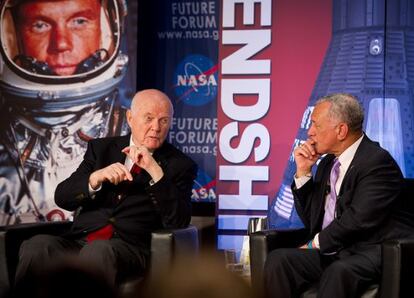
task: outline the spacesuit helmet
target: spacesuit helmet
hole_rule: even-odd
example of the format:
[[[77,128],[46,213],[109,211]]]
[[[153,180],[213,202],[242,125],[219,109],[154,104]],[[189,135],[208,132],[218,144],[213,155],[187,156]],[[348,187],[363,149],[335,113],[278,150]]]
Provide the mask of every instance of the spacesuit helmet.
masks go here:
[[[125,17],[127,13],[126,2],[121,0],[2,0],[0,8],[0,93],[4,93],[1,99],[11,105],[20,105],[30,109],[33,106],[48,110],[60,109],[94,102],[110,94],[117,86],[125,74],[128,58],[120,49]]]

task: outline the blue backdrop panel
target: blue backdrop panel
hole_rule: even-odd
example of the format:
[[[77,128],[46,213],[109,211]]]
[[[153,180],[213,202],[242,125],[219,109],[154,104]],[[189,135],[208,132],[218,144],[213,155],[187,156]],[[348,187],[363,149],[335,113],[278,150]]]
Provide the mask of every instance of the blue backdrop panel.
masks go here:
[[[156,70],[154,79],[156,87],[166,92],[174,103],[175,115],[168,140],[196,161],[199,167],[198,175],[194,184],[192,200],[196,202],[215,202],[215,172],[217,129],[216,104],[218,84],[217,69],[218,43],[218,19],[219,9],[217,0],[207,1],[178,1],[163,0],[157,5],[162,10],[158,11],[157,22],[153,23],[156,39],[155,47],[157,48],[158,53],[153,62],[153,66]]]

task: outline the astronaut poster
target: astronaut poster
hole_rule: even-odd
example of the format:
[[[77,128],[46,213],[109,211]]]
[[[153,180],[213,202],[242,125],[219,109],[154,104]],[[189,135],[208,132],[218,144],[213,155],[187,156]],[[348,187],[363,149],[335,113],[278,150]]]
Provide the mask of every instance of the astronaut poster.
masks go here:
[[[414,26],[414,6],[408,0],[328,0],[306,1],[273,0],[248,2],[223,1],[221,5],[219,56],[218,137],[217,170],[217,208],[219,247],[240,250],[250,217],[267,217],[271,228],[298,228],[303,226],[295,210],[291,188],[295,168],[292,152],[295,147],[306,139],[312,111],[317,98],[331,93],[342,92],[355,94],[361,101],[365,112],[364,130],[368,137],[377,141],[390,152],[399,165],[405,177],[414,177],[413,120],[414,103],[412,70]]]
[[[126,134],[128,130],[124,115],[135,89],[136,54],[127,50],[136,48],[127,44],[136,43],[136,29],[132,24],[137,12],[137,3],[116,0],[102,1],[98,0],[42,1],[9,0],[1,1],[0,16],[1,29],[0,88],[0,225],[38,221],[67,220],[73,215],[56,207],[54,203],[54,190],[59,182],[68,177],[77,167],[81,161],[88,141],[94,138]]]

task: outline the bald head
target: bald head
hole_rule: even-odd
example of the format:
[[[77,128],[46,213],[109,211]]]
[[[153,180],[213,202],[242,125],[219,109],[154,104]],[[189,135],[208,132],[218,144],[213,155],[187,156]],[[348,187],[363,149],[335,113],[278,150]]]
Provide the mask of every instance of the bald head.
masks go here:
[[[173,115],[173,107],[171,101],[165,93],[155,89],[148,89],[139,92],[135,95],[132,101],[130,110],[127,111],[127,121],[131,129],[132,137],[134,144],[138,146],[145,146],[148,150],[153,151],[160,147],[166,138],[170,127]]]
[[[157,105],[166,107],[167,108],[169,112],[171,117],[173,116],[173,112],[174,112],[172,104],[168,96],[164,93],[156,89],[148,89],[137,92],[132,100],[130,110],[131,108],[132,113],[134,113],[140,109],[141,107],[146,105],[150,102],[151,102]]]

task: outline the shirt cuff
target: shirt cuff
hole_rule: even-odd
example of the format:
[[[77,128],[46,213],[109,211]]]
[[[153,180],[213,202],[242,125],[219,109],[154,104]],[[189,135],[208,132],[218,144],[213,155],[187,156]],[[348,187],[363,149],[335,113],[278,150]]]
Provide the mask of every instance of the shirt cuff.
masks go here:
[[[96,190],[92,188],[92,187],[88,182],[88,186],[89,194],[92,200],[93,199],[94,199],[96,194],[100,189],[101,191],[102,185],[100,185]]]
[[[314,246],[318,249],[320,249],[319,238],[319,233],[317,233],[314,238],[313,240]]]
[[[162,177],[160,177],[156,179],[152,179],[149,181],[149,185],[152,186],[162,179],[164,175],[163,173],[161,176]]]
[[[319,237],[319,233],[315,235],[314,240],[315,247],[317,247],[320,251]],[[338,253],[336,252],[333,252],[329,253],[323,253],[323,255],[334,255]]]
[[[294,178],[295,184],[297,189],[298,189],[308,182],[312,177],[312,175],[310,174],[305,175],[301,177],[296,177],[296,175],[295,173]]]

